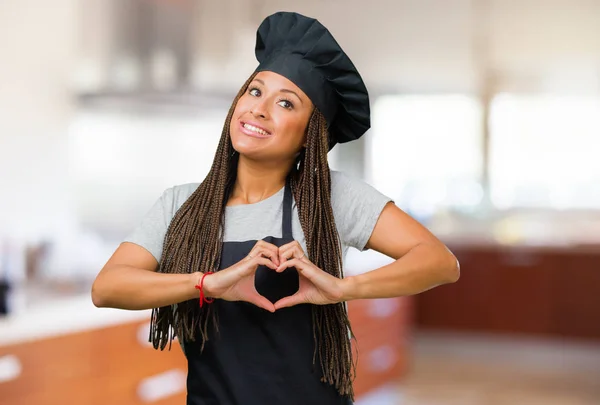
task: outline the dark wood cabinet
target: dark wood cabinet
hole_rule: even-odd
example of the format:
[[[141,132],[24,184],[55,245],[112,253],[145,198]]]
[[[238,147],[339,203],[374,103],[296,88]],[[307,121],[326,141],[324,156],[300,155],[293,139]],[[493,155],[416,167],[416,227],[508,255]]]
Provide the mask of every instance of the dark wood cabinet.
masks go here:
[[[553,308],[553,322],[556,334],[581,338],[590,338],[600,339],[600,253],[584,252],[580,254],[561,255],[557,258],[561,264],[561,271],[556,271],[553,298],[555,304]]]
[[[572,248],[476,246],[449,246],[461,263],[461,278],[457,283],[441,286],[418,295],[415,300],[415,315],[417,327],[426,328],[465,330],[486,332],[517,333],[592,339],[600,339],[600,249],[589,248]]]

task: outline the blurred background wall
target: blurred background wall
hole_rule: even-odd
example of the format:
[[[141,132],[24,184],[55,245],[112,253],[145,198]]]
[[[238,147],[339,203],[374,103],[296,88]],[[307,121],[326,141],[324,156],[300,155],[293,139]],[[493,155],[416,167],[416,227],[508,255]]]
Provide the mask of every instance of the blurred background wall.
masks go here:
[[[330,154],[330,165],[373,184],[447,243],[463,264],[460,282],[387,305],[402,314],[385,322],[402,344],[394,349],[401,360],[392,377],[373,377],[364,392],[394,380],[402,384],[391,403],[481,404],[486,403],[599,403],[600,387],[600,158],[600,0],[302,0],[58,0],[48,4],[10,0],[0,3],[0,259],[0,279],[10,284],[1,321],[0,394],[24,398],[20,384],[27,362],[13,353],[41,349],[43,339],[84,334],[89,350],[101,350],[92,332],[113,328],[112,341],[137,343],[137,325],[147,317],[91,308],[88,288],[105,261],[166,187],[202,180],[210,167],[223,122],[234,95],[256,66],[253,49],[256,29],[264,17],[281,9],[314,16],[330,29],[363,75],[371,94],[373,127],[361,141],[336,147]],[[387,260],[376,254],[351,252],[346,262],[349,273],[373,268]],[[178,373],[166,375],[164,386],[180,387]],[[512,364],[506,359],[519,357],[529,352],[531,362]],[[100,374],[89,387],[108,387]],[[168,401],[175,388],[152,396]],[[371,358],[385,358],[389,352],[379,350]]]

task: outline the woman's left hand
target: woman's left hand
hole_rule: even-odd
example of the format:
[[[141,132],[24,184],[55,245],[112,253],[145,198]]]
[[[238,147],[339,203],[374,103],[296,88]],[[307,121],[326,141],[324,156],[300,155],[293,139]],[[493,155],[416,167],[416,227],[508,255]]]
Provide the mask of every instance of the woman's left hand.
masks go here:
[[[339,303],[343,300],[342,280],[324,271],[313,264],[307,257],[298,241],[294,241],[279,247],[279,258],[280,266],[275,270],[280,273],[288,268],[295,267],[299,275],[299,289],[295,294],[281,299],[274,304],[276,310],[279,309],[305,303],[320,305]]]

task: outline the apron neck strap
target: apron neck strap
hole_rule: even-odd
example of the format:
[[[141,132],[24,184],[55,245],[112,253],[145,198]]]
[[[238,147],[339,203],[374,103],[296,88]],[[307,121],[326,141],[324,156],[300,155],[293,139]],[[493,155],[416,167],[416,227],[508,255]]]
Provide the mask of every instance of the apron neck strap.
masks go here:
[[[293,202],[291,186],[289,180],[287,180],[284,191],[283,205],[282,226],[282,236],[284,239],[293,240],[292,229],[292,200]]]

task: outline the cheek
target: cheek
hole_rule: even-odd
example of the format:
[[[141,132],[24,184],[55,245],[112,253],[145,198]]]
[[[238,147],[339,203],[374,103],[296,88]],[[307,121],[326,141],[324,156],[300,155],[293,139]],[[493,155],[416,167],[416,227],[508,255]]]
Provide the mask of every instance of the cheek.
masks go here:
[[[289,118],[281,123],[282,133],[290,135],[286,137],[286,143],[296,146],[303,143],[305,135],[307,124],[305,117],[296,116],[298,117]]]
[[[237,119],[242,111],[244,111],[245,106],[244,108],[245,102],[244,104],[243,98],[240,98],[234,109],[234,114],[233,112],[232,120]]]
[[[246,110],[245,104],[240,100],[236,105],[233,112],[229,125],[230,125],[230,135],[231,135],[235,136],[235,132],[236,134],[238,128],[239,118]]]

